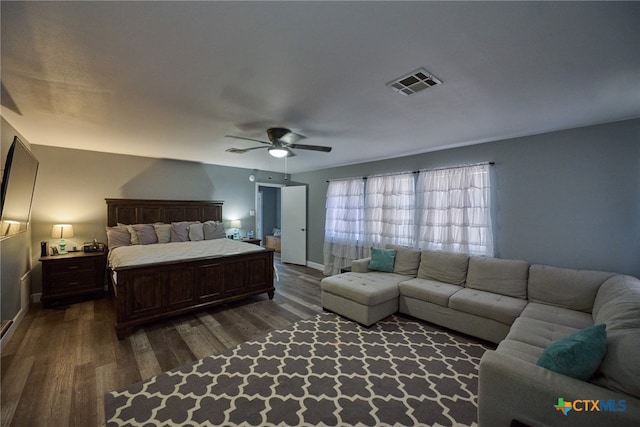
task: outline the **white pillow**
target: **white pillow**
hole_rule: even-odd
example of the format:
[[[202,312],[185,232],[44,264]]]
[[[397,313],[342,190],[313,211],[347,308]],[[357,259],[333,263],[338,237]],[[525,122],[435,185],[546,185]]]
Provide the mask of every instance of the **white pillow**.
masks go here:
[[[192,241],[199,241],[204,240],[204,236],[203,225],[202,223],[193,223],[188,226],[188,230],[189,240]]]

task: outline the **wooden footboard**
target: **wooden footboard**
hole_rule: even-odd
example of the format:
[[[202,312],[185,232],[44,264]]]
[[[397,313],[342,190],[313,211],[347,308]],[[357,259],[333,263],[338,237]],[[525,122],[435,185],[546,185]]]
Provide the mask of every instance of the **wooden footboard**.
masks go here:
[[[182,262],[165,263],[156,265],[118,269],[116,283],[112,283],[117,314],[116,329],[117,336],[121,339],[130,333],[134,327],[158,320],[241,299],[266,292],[271,300],[274,295],[274,284],[273,250],[268,249],[262,251]]]

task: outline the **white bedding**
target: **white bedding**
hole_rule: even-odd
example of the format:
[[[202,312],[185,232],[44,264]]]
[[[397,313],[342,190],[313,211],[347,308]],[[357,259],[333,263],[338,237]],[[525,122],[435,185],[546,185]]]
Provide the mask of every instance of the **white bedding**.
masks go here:
[[[143,245],[122,246],[110,250],[108,260],[110,268],[115,269],[124,267],[139,266],[164,262],[186,260],[253,252],[264,250],[264,248],[253,244],[225,238],[220,239]]]

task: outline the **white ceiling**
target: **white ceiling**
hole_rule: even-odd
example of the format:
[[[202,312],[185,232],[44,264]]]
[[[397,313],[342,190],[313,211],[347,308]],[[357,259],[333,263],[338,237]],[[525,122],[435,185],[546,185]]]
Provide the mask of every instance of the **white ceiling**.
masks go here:
[[[241,155],[224,152],[229,147],[245,148],[260,145],[223,137],[229,134],[266,140],[266,127],[285,126],[308,137],[300,143],[334,146],[331,154],[299,150],[286,164],[291,173],[406,155],[586,125],[640,117],[640,2],[496,2],[47,2],[2,2],[1,6],[2,114],[30,143],[151,157],[178,159],[272,171],[284,171],[284,160],[273,159],[262,149]],[[405,97],[386,87],[386,83],[422,66],[443,81],[442,85]]]

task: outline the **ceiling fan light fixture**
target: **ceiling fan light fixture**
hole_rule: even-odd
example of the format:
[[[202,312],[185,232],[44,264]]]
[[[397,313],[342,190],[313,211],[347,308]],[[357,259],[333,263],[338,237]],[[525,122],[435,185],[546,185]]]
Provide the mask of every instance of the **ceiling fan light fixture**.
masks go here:
[[[283,147],[274,146],[269,148],[268,149],[269,154],[274,157],[279,158],[283,158],[288,156],[289,154],[289,150]]]

